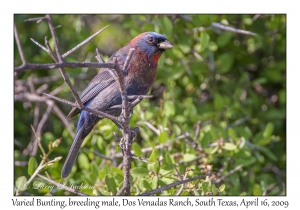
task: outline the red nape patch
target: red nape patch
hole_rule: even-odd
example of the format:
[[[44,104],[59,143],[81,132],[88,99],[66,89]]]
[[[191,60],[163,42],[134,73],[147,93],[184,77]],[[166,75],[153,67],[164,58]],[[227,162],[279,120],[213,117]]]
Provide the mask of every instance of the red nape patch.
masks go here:
[[[145,35],[146,34],[149,32],[146,32],[142,33],[134,38],[128,43],[133,44],[137,43],[137,41],[143,39],[143,38]]]

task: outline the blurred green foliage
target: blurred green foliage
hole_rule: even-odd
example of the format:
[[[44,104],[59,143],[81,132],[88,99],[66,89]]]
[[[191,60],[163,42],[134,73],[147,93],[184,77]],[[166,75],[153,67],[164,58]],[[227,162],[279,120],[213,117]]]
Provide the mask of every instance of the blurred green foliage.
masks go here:
[[[61,52],[65,52],[105,26],[110,25],[92,41],[66,58],[67,61],[86,62],[97,62],[95,58],[95,47],[99,49],[105,60],[135,36],[146,31],[153,31],[164,34],[174,46],[172,50],[167,50],[159,60],[158,72],[155,84],[149,93],[155,96],[150,100],[145,100],[135,107],[130,126],[140,126],[136,142],[131,146],[136,156],[148,158],[150,164],[137,160],[132,160],[132,196],[180,180],[172,164],[177,167],[180,174],[191,177],[212,171],[219,172],[210,180],[199,180],[187,184],[182,195],[205,195],[210,192],[216,195],[286,195],[286,15],[230,15],[52,15],[54,23],[62,26],[57,31]],[[118,166],[123,159],[105,160],[95,155],[91,150],[111,157],[112,148],[117,153],[121,152],[112,134],[118,128],[110,121],[106,119],[100,122],[86,139],[85,143],[69,178],[62,180],[60,174],[64,158],[46,169],[47,174],[55,181],[95,186],[103,195],[113,195],[122,186],[123,172]],[[34,103],[24,100],[14,102],[14,132],[15,148],[14,152],[15,162],[26,164],[15,164],[14,177],[17,187],[28,180],[41,160],[39,150],[34,160],[23,152],[33,137],[30,124],[34,124],[34,107],[39,106],[39,123],[48,106],[44,103]],[[32,63],[52,63],[51,57],[29,40],[33,38],[43,45],[45,35],[53,46],[47,22],[22,22],[26,19],[41,15],[15,15],[15,19],[26,60]],[[51,113],[43,128],[41,138],[43,147],[47,148],[48,144],[61,137],[63,142],[48,156],[51,160],[59,156],[66,157],[73,140],[63,123],[55,114]],[[31,70],[19,74],[15,79],[27,82],[31,78],[40,78],[55,76],[60,78],[47,83],[47,94],[64,83],[58,70]],[[65,69],[77,89],[80,93],[98,71],[94,69]],[[37,195],[67,195],[71,193],[58,188],[52,190],[29,187],[25,190],[21,187],[24,195],[32,194]],[[257,33],[253,36],[221,30],[211,26],[214,22]],[[70,101],[74,101],[70,89],[66,87],[56,95]],[[22,63],[15,43],[14,49],[15,67]],[[66,116],[71,107],[57,102],[58,106]],[[181,186],[164,191],[161,195],[174,195]],[[86,194],[98,194],[94,189],[81,189]],[[77,118],[70,122],[74,133]],[[44,83],[34,83],[34,88],[38,89]],[[197,135],[197,127],[201,129]],[[43,181],[37,177],[35,181]]]

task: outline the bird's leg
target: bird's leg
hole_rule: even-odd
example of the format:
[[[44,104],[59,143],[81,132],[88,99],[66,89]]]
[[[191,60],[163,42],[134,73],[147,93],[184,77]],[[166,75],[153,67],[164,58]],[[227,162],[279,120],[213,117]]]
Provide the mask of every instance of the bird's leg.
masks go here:
[[[133,112],[133,108],[131,106],[130,109],[130,113],[129,118],[132,116]]]
[[[128,119],[132,116],[133,112],[133,107],[130,107],[130,113],[129,117],[125,117],[124,114],[124,112],[122,108],[121,116],[123,116],[123,117]]]
[[[119,144],[119,146],[122,150],[123,153],[124,145],[124,139],[122,138],[120,139],[114,131],[113,133],[114,135],[116,140]],[[121,128],[121,130],[123,134],[123,130]]]
[[[122,150],[123,153],[123,149],[124,150],[126,145],[124,143],[124,138],[121,138],[119,144],[119,145]]]
[[[132,141],[137,135],[138,130],[139,132],[139,127],[135,127],[135,128],[131,130],[131,137]]]

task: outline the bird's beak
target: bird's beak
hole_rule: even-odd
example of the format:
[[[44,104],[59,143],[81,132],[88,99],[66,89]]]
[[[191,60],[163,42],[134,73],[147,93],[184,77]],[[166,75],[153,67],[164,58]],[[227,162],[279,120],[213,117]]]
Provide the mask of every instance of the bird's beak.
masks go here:
[[[168,49],[173,48],[173,45],[168,41],[166,40],[158,44],[158,47],[162,49]]]

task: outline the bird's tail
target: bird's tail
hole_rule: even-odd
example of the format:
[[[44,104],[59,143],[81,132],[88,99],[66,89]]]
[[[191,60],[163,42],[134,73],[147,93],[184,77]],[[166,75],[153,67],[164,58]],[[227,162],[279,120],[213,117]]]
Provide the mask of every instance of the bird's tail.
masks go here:
[[[76,136],[72,145],[70,149],[67,157],[64,164],[61,175],[63,179],[64,178],[67,177],[70,173],[73,166],[77,157],[78,153],[85,136],[83,134],[85,129],[83,126],[80,128],[81,129],[77,131]]]

